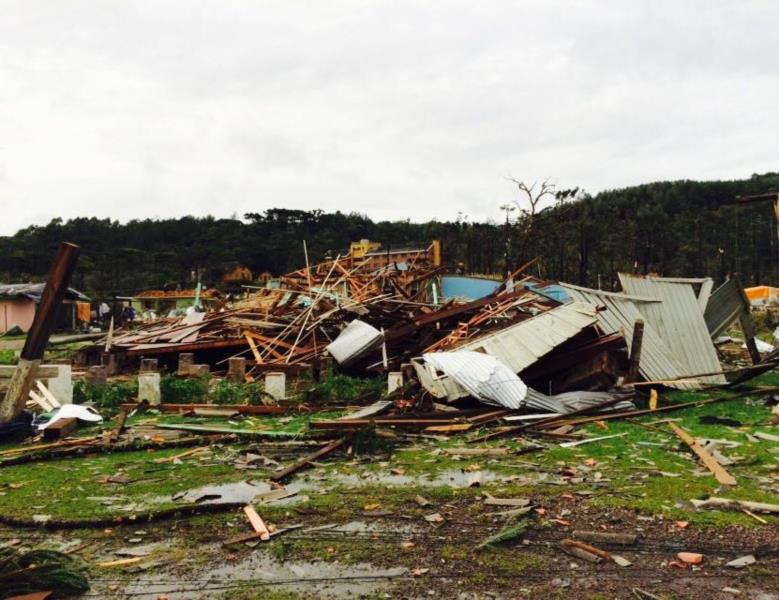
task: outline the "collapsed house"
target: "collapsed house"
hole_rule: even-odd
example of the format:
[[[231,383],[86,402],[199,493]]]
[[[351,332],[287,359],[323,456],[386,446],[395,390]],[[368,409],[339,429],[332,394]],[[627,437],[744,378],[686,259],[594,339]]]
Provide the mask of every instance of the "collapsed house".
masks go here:
[[[470,397],[516,409],[529,393],[518,394],[517,382],[497,375],[498,370],[509,372],[548,407],[565,408],[549,399],[565,393],[615,390],[624,383],[639,379],[685,390],[727,383],[713,340],[736,321],[741,326],[754,363],[761,357],[749,344],[754,335],[747,298],[737,280],[729,280],[714,292],[712,279],[642,277],[621,273],[622,292],[597,290],[515,274],[511,279],[481,288],[481,298],[443,297],[445,272],[435,246],[403,251],[401,263],[363,242],[358,251],[280,276],[277,286],[260,289],[217,311],[193,312],[183,317],[159,319],[130,330],[119,329],[84,353],[84,363],[106,362],[106,352],[112,365],[133,365],[142,358],[155,358],[170,367],[182,352],[193,356],[192,361],[220,373],[230,357],[246,358],[249,381],[266,372],[298,373],[301,369],[318,368],[334,360],[334,368],[353,375],[372,376],[399,374],[406,382],[413,378],[427,396],[451,402]],[[479,385],[464,384],[458,373],[469,373],[493,389],[491,394],[479,394]],[[504,403],[496,399],[500,387],[511,388]],[[477,354],[493,358],[491,368]]]

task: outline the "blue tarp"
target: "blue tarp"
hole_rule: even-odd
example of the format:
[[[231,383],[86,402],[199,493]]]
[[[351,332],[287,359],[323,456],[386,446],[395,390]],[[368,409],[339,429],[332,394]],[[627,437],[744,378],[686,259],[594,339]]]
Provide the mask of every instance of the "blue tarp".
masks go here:
[[[443,298],[452,298],[456,297],[474,300],[482,298],[490,294],[501,285],[500,281],[474,277],[447,275],[442,277],[442,292],[441,294]]]

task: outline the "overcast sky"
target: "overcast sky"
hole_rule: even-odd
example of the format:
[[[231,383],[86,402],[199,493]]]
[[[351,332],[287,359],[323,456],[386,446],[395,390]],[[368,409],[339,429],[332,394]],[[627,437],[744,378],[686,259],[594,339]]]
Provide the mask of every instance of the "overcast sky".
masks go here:
[[[779,167],[779,3],[739,1],[491,1],[234,1],[0,0],[0,235],[56,217],[96,216],[120,219],[210,214],[227,216],[274,207],[358,211],[377,219],[454,219],[460,211],[472,220],[501,217],[499,206],[517,196],[506,176],[530,180],[552,176],[564,187],[581,186],[590,191],[664,179],[740,178]]]

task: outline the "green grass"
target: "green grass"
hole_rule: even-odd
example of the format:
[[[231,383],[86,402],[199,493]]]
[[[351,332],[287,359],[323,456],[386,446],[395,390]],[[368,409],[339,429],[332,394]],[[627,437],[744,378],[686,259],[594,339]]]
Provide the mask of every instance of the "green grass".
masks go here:
[[[18,361],[18,351],[10,349],[0,349],[0,365],[15,365]]]
[[[152,452],[145,451],[129,452],[79,458],[68,458],[6,467],[1,470],[2,480],[0,487],[0,512],[9,516],[29,518],[34,514],[46,514],[58,518],[78,519],[116,515],[130,515],[134,511],[122,511],[121,507],[195,488],[208,484],[217,484],[245,479],[245,475],[233,468],[231,464],[213,464],[208,460],[187,459],[183,465],[154,464],[151,459],[169,456],[182,452],[180,447]],[[133,480],[128,484],[99,483],[101,478],[120,473]],[[154,509],[175,506],[175,502],[169,500],[153,504],[147,508]],[[99,497],[116,497],[117,501],[106,505]]]

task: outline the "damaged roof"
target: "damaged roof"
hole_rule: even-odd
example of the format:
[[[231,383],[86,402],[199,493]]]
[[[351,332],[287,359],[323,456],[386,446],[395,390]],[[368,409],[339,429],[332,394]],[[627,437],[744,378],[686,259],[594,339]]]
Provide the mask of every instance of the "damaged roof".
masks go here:
[[[457,348],[459,350],[470,350],[485,353],[496,358],[516,372],[520,372],[536,362],[555,348],[598,321],[596,307],[593,303],[581,302],[574,302],[556,307],[517,324],[486,335]]]
[[[24,283],[22,284],[0,284],[0,299],[29,299],[39,303],[46,283]],[[72,288],[68,288],[65,295],[65,299],[83,301],[87,302],[91,299],[77,290]]]

